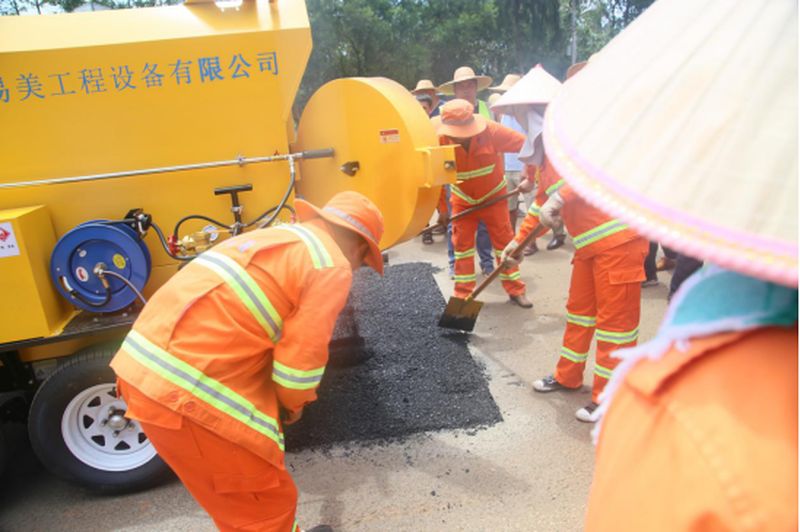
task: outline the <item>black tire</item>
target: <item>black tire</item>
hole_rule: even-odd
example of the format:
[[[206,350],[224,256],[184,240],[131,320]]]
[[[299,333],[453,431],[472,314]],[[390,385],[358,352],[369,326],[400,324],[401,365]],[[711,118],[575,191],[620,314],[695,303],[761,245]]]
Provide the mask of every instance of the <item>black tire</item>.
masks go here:
[[[7,465],[8,456],[6,443],[5,439],[4,428],[4,424],[0,421],[0,478],[3,474]]]
[[[138,491],[157,485],[171,476],[171,470],[156,454],[136,423],[132,428],[135,448],[116,450],[110,432],[110,425],[101,419],[102,414],[80,416],[82,412],[88,412],[92,402],[103,406],[102,401],[112,401],[123,409],[124,403],[119,404],[113,397],[114,373],[108,365],[120,344],[116,343],[89,347],[73,355],[47,378],[38,389],[31,405],[28,422],[28,429],[32,448],[43,465],[56,476],[94,491],[111,494]],[[146,462],[129,465],[131,455]],[[104,430],[107,436],[88,436],[99,429]],[[65,440],[65,430],[72,447],[79,452],[73,452]],[[117,431],[130,438],[132,433]],[[88,404],[83,410],[75,405]],[[99,407],[93,412],[100,412],[105,406]],[[122,445],[121,440],[117,440],[116,446]],[[89,403],[80,403],[86,397]],[[76,447],[76,440],[83,447]]]

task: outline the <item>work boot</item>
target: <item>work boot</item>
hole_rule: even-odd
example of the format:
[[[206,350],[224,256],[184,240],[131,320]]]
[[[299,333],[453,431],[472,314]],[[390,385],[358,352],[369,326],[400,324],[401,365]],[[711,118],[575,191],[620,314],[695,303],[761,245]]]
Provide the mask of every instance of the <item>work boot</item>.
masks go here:
[[[333,528],[331,526],[327,525],[317,525],[312,528],[308,529],[304,529],[300,532],[333,532]]]
[[[547,246],[547,250],[550,251],[557,249],[563,246],[565,239],[565,235],[554,235],[550,242],[549,242]]]
[[[592,402],[587,405],[577,410],[575,414],[576,418],[580,421],[587,423],[594,423],[598,420],[598,416],[596,411],[599,405],[594,402]]]
[[[434,241],[432,231],[426,231],[422,236],[422,243],[426,245],[430,245],[434,243]]]
[[[659,283],[658,278],[654,278],[652,279],[647,279],[641,283],[642,288],[652,287],[653,286],[657,286]]]
[[[509,296],[509,301],[523,308],[533,308],[533,303],[527,298],[525,294],[520,294],[518,295],[513,295]]]
[[[563,390],[566,391],[570,391],[574,389],[567,387],[557,381],[552,374],[545,377],[538,379],[533,382],[533,389],[538,392],[544,393]]]

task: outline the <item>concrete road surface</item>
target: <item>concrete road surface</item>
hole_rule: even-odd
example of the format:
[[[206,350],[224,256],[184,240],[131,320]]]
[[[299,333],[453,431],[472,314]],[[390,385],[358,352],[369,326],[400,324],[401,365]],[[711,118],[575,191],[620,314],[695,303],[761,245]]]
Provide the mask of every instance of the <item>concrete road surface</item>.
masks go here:
[[[505,421],[489,428],[420,434],[398,443],[339,446],[327,451],[313,450],[287,455],[287,461],[301,493],[297,518],[305,528],[324,522],[338,531],[569,531],[581,529],[593,468],[592,426],[575,421],[574,411],[590,401],[591,360],[581,392],[541,394],[532,391],[531,381],[553,371],[565,323],[565,303],[573,250],[570,245],[552,252],[542,251],[523,262],[522,275],[535,308],[528,311],[509,304],[499,284],[488,289],[481,298],[484,302],[471,343],[471,354],[485,366],[491,391]],[[214,531],[213,523],[176,480],[149,492],[103,498],[65,484],[44,471],[25,447],[0,485],[0,531]],[[446,248],[440,235],[434,245],[423,246],[418,238],[390,251],[390,263],[426,261],[443,268],[436,280],[446,298],[453,288],[447,274]],[[652,338],[665,311],[668,275],[661,273],[662,285],[643,290],[641,340]],[[547,239],[539,239],[542,249]]]

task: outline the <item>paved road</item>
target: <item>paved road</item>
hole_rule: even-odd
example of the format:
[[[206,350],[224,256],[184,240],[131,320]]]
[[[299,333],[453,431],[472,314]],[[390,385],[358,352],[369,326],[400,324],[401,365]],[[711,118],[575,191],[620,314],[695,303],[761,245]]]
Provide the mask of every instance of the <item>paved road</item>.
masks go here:
[[[523,278],[528,284],[535,311],[523,310],[508,304],[500,286],[492,286],[481,299],[485,301],[471,345],[471,354],[485,366],[492,393],[505,420],[491,428],[422,434],[392,445],[342,446],[326,452],[306,451],[290,455],[287,461],[301,492],[298,516],[303,526],[326,522],[340,531],[517,530],[567,531],[581,529],[593,463],[590,426],[577,422],[572,413],[590,399],[588,386],[579,392],[543,395],[532,392],[529,382],[553,370],[563,330],[571,248],[541,253],[523,262]],[[0,531],[66,531],[123,530],[127,531],[214,530],[212,523],[177,481],[144,493],[113,497],[100,497],[66,485],[42,470],[29,451],[24,448],[0,488]],[[404,244],[391,252],[391,262],[428,261],[444,268],[436,280],[447,297],[452,287],[446,273],[446,253],[440,236],[433,246],[422,246],[419,240]],[[662,285],[644,290],[641,338],[652,338],[665,309],[666,286]],[[590,383],[592,374],[587,371],[586,384]]]

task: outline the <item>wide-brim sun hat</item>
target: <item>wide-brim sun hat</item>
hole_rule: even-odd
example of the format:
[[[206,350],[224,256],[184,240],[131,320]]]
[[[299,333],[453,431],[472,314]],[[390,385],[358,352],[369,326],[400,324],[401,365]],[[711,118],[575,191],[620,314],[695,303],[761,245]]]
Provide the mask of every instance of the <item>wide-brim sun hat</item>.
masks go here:
[[[437,91],[437,87],[433,84],[431,80],[423,79],[418,81],[414,89],[410,91],[413,94],[417,94],[421,92],[433,91],[434,93]]]
[[[331,223],[356,233],[364,239],[369,246],[369,253],[365,259],[365,263],[381,275],[383,274],[383,259],[379,244],[381,238],[383,234],[384,223],[382,214],[375,204],[364,195],[354,191],[345,191],[336,194],[321,208],[314,205],[302,199],[296,199],[294,206],[298,219],[303,222],[319,217]]]
[[[797,2],[764,0],[719,0],[703,2],[692,0],[658,0],[596,55],[576,76],[568,81],[548,107],[544,125],[545,152],[557,171],[578,193],[599,208],[624,221],[645,236],[677,251],[751,276],[793,287],[798,285],[797,238],[797,161],[798,67]]]
[[[490,91],[494,91],[496,92],[503,93],[511,89],[521,78],[521,76],[517,74],[507,74],[504,78],[501,84],[496,86],[492,86],[488,87]]]
[[[462,99],[454,99],[441,106],[439,115],[430,120],[435,129],[438,135],[456,138],[470,138],[479,134],[485,130],[487,126],[487,121],[483,116],[474,113],[474,108],[472,104]]]
[[[506,112],[507,108],[517,105],[547,105],[556,95],[562,86],[561,82],[549,73],[539,64],[534,67],[509,89],[491,108],[495,110]]]
[[[438,88],[439,92],[445,95],[454,95],[454,85],[459,82],[473,80],[473,79],[477,81],[477,90],[480,91],[489,87],[492,82],[492,78],[484,75],[476,75],[473,69],[467,66],[461,66],[455,70],[453,79],[440,85]]]

